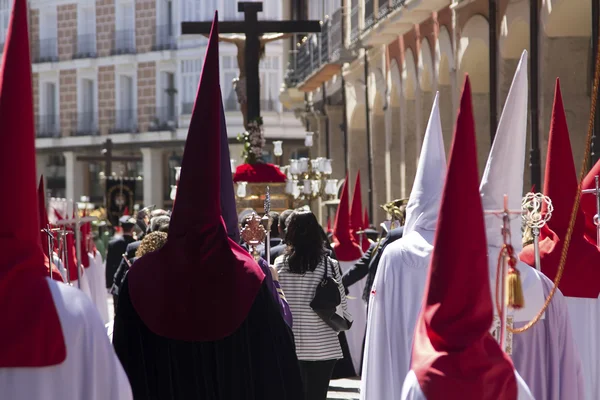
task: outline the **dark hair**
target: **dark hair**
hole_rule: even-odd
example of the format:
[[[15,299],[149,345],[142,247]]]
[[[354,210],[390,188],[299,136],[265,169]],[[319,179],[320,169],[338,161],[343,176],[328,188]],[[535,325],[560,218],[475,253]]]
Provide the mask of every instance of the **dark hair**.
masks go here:
[[[279,215],[278,224],[279,227],[280,237],[285,238],[285,233],[286,231],[289,218],[294,212],[294,210],[288,209],[286,209]]]
[[[270,229],[271,238],[278,238],[280,237],[279,232],[279,213],[272,211],[268,213],[272,220],[271,231]]]
[[[308,271],[314,271],[321,261],[325,253],[324,243],[322,233],[322,229],[313,213],[309,211],[296,211],[290,216],[285,241],[287,245],[285,254],[287,263],[291,272],[294,273],[302,274]]]

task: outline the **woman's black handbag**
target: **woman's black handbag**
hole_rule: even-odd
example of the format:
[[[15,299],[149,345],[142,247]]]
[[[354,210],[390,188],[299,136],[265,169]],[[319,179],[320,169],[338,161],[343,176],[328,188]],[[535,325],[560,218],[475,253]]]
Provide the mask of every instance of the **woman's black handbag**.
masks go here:
[[[338,314],[336,311],[341,302],[341,295],[339,289],[338,283],[334,278],[335,274],[333,270],[333,263],[331,263],[329,257],[326,257],[325,273],[323,279],[316,289],[315,295],[310,306],[321,319],[336,332],[346,331],[351,328],[353,321],[350,321],[342,315]],[[331,264],[332,276],[328,276],[328,268]]]

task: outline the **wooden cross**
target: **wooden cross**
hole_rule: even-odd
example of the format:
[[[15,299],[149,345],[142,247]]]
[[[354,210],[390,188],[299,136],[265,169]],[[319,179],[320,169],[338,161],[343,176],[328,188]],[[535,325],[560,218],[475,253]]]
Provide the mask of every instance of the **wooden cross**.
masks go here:
[[[261,35],[267,33],[300,33],[321,32],[321,26],[320,21],[258,21],[258,12],[262,12],[263,8],[262,2],[238,2],[238,12],[244,12],[244,21],[229,21],[219,22],[219,33],[234,33],[245,34],[246,41],[244,62],[245,66],[246,80],[247,112],[247,119],[250,123],[260,117],[260,86],[259,82],[260,40]],[[182,34],[206,34],[210,33],[212,22],[182,22]]]
[[[105,167],[104,171],[106,178],[112,175],[112,161],[129,162],[137,162],[142,161],[142,157],[138,156],[113,156],[113,150],[114,146],[111,139],[107,139],[102,149],[102,156],[78,156],[77,159],[79,161],[102,161],[105,163]]]

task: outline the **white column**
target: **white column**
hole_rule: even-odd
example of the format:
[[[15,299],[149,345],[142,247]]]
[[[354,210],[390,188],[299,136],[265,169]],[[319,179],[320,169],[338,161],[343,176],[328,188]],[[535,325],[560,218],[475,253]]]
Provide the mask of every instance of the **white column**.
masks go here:
[[[77,154],[71,150],[63,153],[65,160],[65,169],[66,191],[66,199],[68,200],[79,201],[84,191],[84,178],[85,174],[84,167],[84,163],[76,160]]]
[[[144,206],[152,205],[156,205],[157,208],[163,208],[163,192],[163,150],[158,148],[141,148],[143,159],[143,196]]]

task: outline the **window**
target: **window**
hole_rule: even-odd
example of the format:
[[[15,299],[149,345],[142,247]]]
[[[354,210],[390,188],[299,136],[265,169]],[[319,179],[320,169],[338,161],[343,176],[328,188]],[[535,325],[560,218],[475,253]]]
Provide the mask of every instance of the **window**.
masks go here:
[[[94,57],[96,50],[96,30],[95,7],[80,7],[78,10],[78,25],[77,29],[78,33],[77,40],[77,55],[80,57]]]
[[[175,105],[176,103],[176,97],[177,91],[175,87],[175,74],[171,72],[160,72],[160,85],[159,102],[161,109],[159,112],[160,119],[166,121],[174,120],[177,114]]]
[[[116,17],[115,46],[116,50],[126,51],[130,52],[135,50],[135,11],[134,2],[130,1],[124,1],[122,2],[117,2],[115,7],[116,11]]]
[[[226,111],[234,111],[239,110],[239,106],[233,84],[233,80],[238,77],[239,73],[236,56],[221,56],[222,76],[221,84],[224,107]]]
[[[40,10],[39,21],[39,42],[37,50],[39,50],[39,61],[43,62],[46,61],[57,61],[57,21],[56,8],[46,10],[42,9]]]
[[[202,21],[203,19],[201,5],[203,2],[196,0],[181,0],[181,11],[182,21]]]
[[[261,109],[268,111],[281,111],[281,106],[279,102],[279,92],[282,82],[280,63],[280,56],[266,56],[261,60],[260,69],[260,81]]]
[[[127,75],[118,75],[118,85],[117,110],[116,114],[115,129],[118,132],[134,132],[136,129],[136,115],[135,96],[134,77]]]
[[[8,24],[13,0],[0,0],[0,44],[2,44],[2,49],[6,38],[6,33],[8,28]]]
[[[203,0],[199,2],[198,3],[202,5],[203,8],[202,13],[202,20],[209,21],[210,21],[214,18],[214,14],[217,9],[218,11],[218,1],[216,0]],[[237,4],[233,7],[237,10]]]
[[[264,0],[263,3],[263,8],[262,17],[260,12],[259,14],[259,19],[272,20],[281,20],[281,0]]]
[[[202,59],[197,59],[193,60],[182,60],[181,63],[182,85],[182,114],[190,114],[192,110],[195,99],[199,81],[202,65]]]
[[[57,86],[56,82],[42,82],[40,85],[40,110],[37,121],[36,131],[38,137],[53,137],[58,135],[59,131],[58,95]]]
[[[95,83],[93,79],[81,79],[81,89],[78,98],[78,103],[80,103],[81,111],[78,120],[78,133],[83,134],[90,134],[95,132],[96,128],[95,108],[96,103],[95,98]]]

